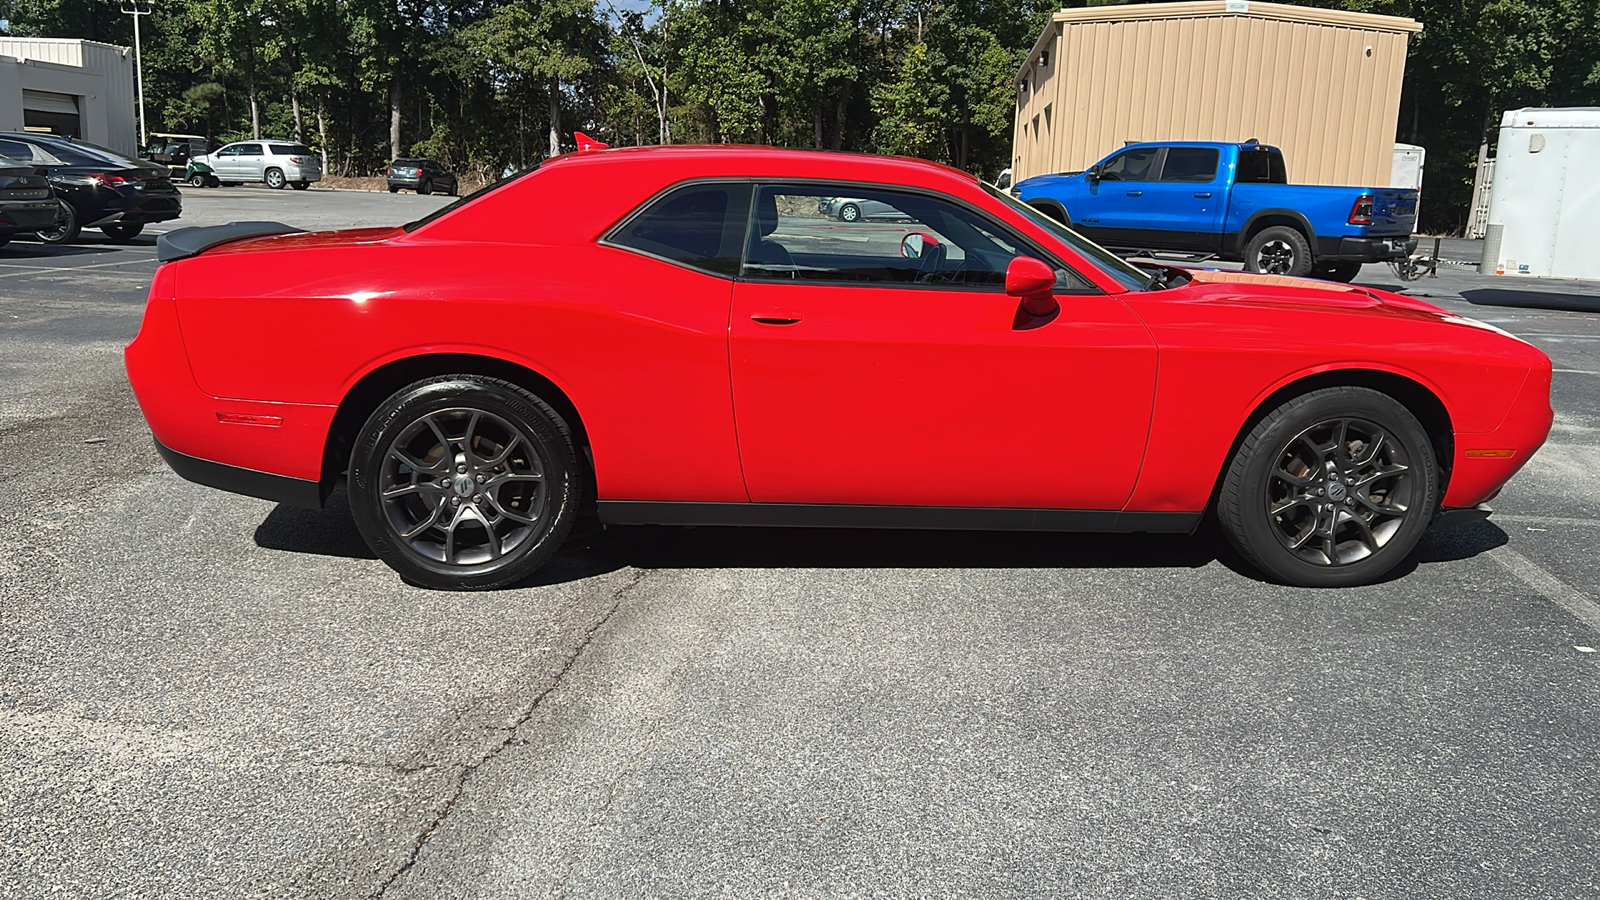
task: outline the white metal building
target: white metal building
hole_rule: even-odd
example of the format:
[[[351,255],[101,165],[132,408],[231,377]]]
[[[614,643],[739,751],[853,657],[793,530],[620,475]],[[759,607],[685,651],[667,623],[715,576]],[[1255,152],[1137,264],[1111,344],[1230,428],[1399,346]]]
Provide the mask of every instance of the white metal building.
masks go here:
[[[1495,163],[1482,271],[1500,274],[1600,279],[1600,181],[1600,107],[1547,109],[1527,108],[1504,112]]]
[[[0,37],[0,133],[27,130],[69,135],[133,155],[137,148],[133,55],[129,48],[76,39]]]

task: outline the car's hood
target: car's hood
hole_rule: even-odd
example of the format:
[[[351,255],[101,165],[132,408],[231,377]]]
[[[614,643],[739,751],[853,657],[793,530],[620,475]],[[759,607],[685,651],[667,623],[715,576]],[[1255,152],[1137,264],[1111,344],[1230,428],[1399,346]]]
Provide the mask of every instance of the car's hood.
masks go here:
[[[1187,271],[1193,280],[1184,292],[1185,297],[1223,303],[1261,306],[1356,310],[1366,309],[1391,313],[1399,311],[1449,318],[1460,317],[1425,301],[1391,292],[1348,284],[1287,276],[1209,269],[1192,269]]]

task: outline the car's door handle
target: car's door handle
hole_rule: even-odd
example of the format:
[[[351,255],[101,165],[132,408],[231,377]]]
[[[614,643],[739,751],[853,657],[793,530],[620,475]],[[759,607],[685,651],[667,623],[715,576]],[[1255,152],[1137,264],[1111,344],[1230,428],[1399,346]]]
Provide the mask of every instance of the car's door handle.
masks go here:
[[[1212,192],[1202,192],[1200,193],[1194,193],[1192,197],[1203,199],[1208,199],[1212,197]]]
[[[1143,195],[1143,191],[1127,191],[1125,195],[1132,197],[1138,197]]]
[[[791,325],[800,322],[802,317],[798,312],[783,310],[770,310],[751,314],[751,319],[759,324],[772,325]]]

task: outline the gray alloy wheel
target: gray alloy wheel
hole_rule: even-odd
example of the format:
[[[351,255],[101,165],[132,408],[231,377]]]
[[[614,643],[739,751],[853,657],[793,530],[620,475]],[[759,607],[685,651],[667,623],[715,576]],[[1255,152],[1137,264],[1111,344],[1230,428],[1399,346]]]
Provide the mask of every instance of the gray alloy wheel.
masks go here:
[[[1251,239],[1244,254],[1245,267],[1247,271],[1269,274],[1303,277],[1311,273],[1313,266],[1313,261],[1309,243],[1299,231],[1285,226],[1272,226],[1264,229]]]
[[[457,375],[428,380],[405,388],[383,403],[364,426],[350,463],[349,492],[353,517],[370,547],[409,582],[438,590],[479,590],[506,586],[524,578],[557,551],[577,513],[579,482],[570,429],[550,406],[511,383],[473,375]]]
[[[839,208],[838,216],[841,221],[848,222],[854,222],[859,220],[861,216],[860,208],[856,204],[848,203]]]
[[[282,189],[287,183],[285,175],[280,169],[274,168],[268,168],[264,174],[264,179],[267,186],[273,189]]]
[[[1382,576],[1410,554],[1429,525],[1437,504],[1437,470],[1432,445],[1420,423],[1401,403],[1386,395],[1366,388],[1340,387],[1317,390],[1290,400],[1262,419],[1245,439],[1226,473],[1217,512],[1228,538],[1255,566],[1285,582],[1313,588],[1367,583]]]
[[[81,228],[75,209],[67,202],[58,198],[58,210],[56,222],[48,229],[41,230],[36,233],[40,240],[54,244],[69,243],[75,240],[79,235]]]

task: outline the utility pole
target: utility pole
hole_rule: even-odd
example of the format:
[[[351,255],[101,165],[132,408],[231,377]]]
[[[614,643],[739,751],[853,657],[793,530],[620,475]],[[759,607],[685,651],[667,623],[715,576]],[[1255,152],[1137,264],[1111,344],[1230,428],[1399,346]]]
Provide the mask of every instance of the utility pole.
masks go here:
[[[133,17],[137,81],[139,130],[140,140],[138,149],[142,150],[147,144],[147,139],[142,80],[142,59],[139,20],[141,16],[151,15],[153,0],[121,0],[121,11]]]

